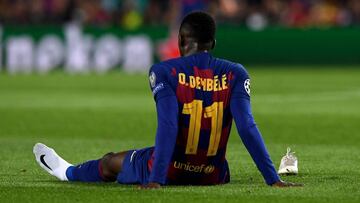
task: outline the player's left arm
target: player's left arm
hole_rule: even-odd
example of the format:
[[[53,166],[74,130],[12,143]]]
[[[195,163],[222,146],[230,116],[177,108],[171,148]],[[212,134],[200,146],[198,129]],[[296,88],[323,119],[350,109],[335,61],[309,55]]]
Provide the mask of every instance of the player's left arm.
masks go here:
[[[300,184],[289,183],[281,181],[275,169],[265,145],[260,132],[256,125],[251,111],[250,98],[250,81],[249,77],[247,73],[243,67],[239,67],[235,73],[235,81],[233,87],[233,91],[230,103],[230,108],[236,125],[242,141],[245,146],[250,154],[260,172],[261,172],[267,184],[270,185],[280,187],[297,186]]]
[[[154,156],[154,160],[151,173],[150,172],[149,183],[140,187],[144,189],[160,188],[160,186],[166,183],[166,179],[168,168],[174,148],[176,141],[177,134],[178,128],[178,106],[177,99],[174,92],[170,87],[168,82],[164,71],[161,67],[157,66],[153,66],[150,71],[149,77],[150,79],[150,85],[156,102],[157,120],[157,128],[155,146]]]
[[[242,141],[255,163],[257,167],[262,174],[265,180],[268,185],[271,185],[281,180],[278,176],[268,153],[263,140],[260,133],[259,129],[257,127],[253,117],[251,113],[250,101],[244,98],[232,98],[230,104],[231,111],[233,116],[240,136]]]

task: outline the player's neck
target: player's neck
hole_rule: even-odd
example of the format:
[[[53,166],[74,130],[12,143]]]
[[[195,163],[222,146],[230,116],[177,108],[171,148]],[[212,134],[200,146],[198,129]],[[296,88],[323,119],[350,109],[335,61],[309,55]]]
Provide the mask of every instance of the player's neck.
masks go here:
[[[191,50],[184,55],[185,56],[189,56],[194,54],[205,53],[209,53],[209,51],[207,50]]]

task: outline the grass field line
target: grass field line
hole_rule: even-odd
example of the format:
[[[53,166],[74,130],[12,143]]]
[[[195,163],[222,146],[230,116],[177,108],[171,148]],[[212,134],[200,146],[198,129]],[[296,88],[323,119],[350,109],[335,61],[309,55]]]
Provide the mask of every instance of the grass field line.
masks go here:
[[[360,101],[360,88],[355,90],[333,91],[318,91],[320,92],[313,91],[305,93],[292,93],[282,94],[276,93],[278,94],[259,94],[255,96],[257,100],[257,102],[293,102],[297,103],[302,102],[314,102],[335,101],[346,101],[354,99],[359,99]]]
[[[92,94],[60,93],[59,92],[46,94],[35,92],[19,93],[1,92],[2,98],[0,101],[0,108],[80,108],[87,108],[91,107],[96,108],[115,108],[125,109],[134,107],[138,107],[142,109],[151,108],[154,106],[154,102],[151,96],[147,95],[131,94],[108,94],[100,95]],[[277,103],[281,104],[286,103],[304,103],[343,102],[345,103],[360,100],[360,90],[349,90],[347,91],[333,91],[321,92],[299,93],[285,94],[287,95],[279,94],[261,94],[255,95],[252,101],[255,103]]]
[[[135,95],[109,95],[105,97],[101,97],[94,95],[76,95],[78,94],[71,95],[53,94],[55,95],[32,94],[26,96],[23,95],[18,97],[17,95],[12,96],[8,97],[4,97],[0,102],[0,108],[41,108],[107,108],[118,108],[123,110],[130,109],[136,110],[139,108],[143,110],[148,109],[153,109],[154,105],[153,99],[151,96]]]

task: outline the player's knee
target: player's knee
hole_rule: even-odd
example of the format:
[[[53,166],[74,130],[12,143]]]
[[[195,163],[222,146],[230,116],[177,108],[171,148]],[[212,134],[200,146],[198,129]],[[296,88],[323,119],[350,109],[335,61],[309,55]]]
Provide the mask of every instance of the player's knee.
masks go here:
[[[105,154],[101,160],[102,174],[103,178],[108,181],[115,181],[116,179],[116,173],[114,173],[113,168],[113,162],[112,164],[115,154],[116,153],[111,152],[106,154]]]

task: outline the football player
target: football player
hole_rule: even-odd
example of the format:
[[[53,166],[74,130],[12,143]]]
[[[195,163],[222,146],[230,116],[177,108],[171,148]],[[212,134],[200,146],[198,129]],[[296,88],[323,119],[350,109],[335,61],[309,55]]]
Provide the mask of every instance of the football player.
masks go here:
[[[143,188],[159,188],[163,185],[209,185],[224,184],[230,182],[230,173],[226,156],[226,149],[233,119],[234,119],[239,134],[242,141],[268,185],[282,187],[301,185],[282,181],[277,174],[252,115],[250,104],[250,77],[242,65],[212,56],[210,52],[215,46],[215,35],[216,27],[214,19],[205,12],[193,12],[184,18],[179,29],[178,42],[181,57],[162,62],[152,66],[149,72],[149,83],[155,100],[157,112],[157,128],[155,146],[143,149],[130,150],[117,153],[108,153],[99,159],[90,161],[77,165],[70,164],[59,156],[54,150],[41,143],[35,145],[33,151],[39,165],[49,173],[64,181],[99,182],[112,182],[116,181],[121,184],[139,184]]]

